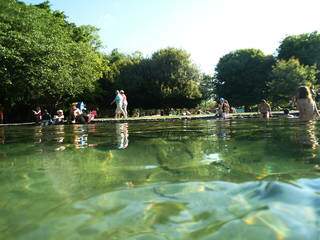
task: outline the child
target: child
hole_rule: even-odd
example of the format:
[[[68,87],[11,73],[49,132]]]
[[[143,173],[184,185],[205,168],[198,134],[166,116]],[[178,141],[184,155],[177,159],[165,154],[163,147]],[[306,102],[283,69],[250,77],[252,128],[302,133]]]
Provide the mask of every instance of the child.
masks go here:
[[[97,111],[96,110],[92,110],[92,112],[91,110],[87,116],[88,117],[87,122],[88,123],[90,123],[97,115]]]

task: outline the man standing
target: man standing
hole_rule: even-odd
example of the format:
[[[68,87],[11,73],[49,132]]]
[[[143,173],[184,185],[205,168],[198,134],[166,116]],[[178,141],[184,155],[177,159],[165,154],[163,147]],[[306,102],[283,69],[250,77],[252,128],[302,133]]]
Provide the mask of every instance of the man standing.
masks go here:
[[[116,120],[118,118],[120,118],[121,114],[124,116],[125,116],[125,114],[122,108],[123,102],[123,98],[118,90],[116,90],[116,96],[112,102],[111,101],[111,106],[114,103],[116,103],[116,107],[115,116]]]

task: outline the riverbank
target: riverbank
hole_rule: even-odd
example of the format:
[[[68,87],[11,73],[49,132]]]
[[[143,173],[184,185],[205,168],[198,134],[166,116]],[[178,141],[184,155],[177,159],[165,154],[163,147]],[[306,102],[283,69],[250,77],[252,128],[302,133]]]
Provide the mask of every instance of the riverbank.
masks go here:
[[[112,123],[135,122],[145,122],[156,121],[154,122],[161,121],[170,121],[189,120],[212,119],[219,119],[217,118],[216,118],[216,114],[200,114],[198,115],[192,115],[184,116],[180,115],[160,116],[156,115],[152,116],[134,117],[130,117],[126,119],[103,118],[97,118],[92,121],[92,123]],[[229,118],[232,119],[258,118],[261,115],[256,112],[250,112],[246,113],[236,113],[230,114]],[[24,123],[16,123],[0,124],[0,126],[18,126],[33,125],[36,123],[34,122],[28,122]],[[273,117],[278,117],[283,115],[283,111],[275,111],[277,112],[272,112]],[[291,114],[297,115],[299,113],[296,111],[292,111]]]

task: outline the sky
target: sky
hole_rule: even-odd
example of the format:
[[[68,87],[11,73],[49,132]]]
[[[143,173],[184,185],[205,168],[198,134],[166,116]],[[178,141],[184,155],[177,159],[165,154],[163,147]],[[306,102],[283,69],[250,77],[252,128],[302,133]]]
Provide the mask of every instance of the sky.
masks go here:
[[[175,47],[184,49],[191,54],[192,61],[204,72],[212,74],[217,63],[222,56],[234,50],[245,48],[259,48],[266,54],[275,54],[280,42],[289,35],[320,31],[320,19],[319,14],[320,0],[51,0],[50,3],[53,9],[62,11],[68,16],[68,20],[79,25],[93,25],[99,28],[99,34],[104,46],[103,51],[108,52],[115,48],[128,54],[138,51],[142,52],[145,56],[150,56],[154,52],[162,48]],[[25,0],[26,3],[35,4],[44,0]]]

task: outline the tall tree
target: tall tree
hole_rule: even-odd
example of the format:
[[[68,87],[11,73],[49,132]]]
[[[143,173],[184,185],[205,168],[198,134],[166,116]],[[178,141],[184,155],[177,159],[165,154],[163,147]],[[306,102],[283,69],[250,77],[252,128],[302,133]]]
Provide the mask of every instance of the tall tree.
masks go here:
[[[315,84],[316,80],[317,70],[315,66],[304,66],[300,64],[298,59],[291,58],[288,61],[284,60],[279,60],[273,67],[271,75],[272,80],[270,83],[270,92],[272,101],[278,104],[285,104],[289,102],[292,97],[296,94],[298,87],[302,85],[306,85],[310,86]]]
[[[150,60],[151,68],[151,73],[152,79],[149,79],[148,84],[150,90],[149,94],[152,94],[163,107],[191,107],[196,105],[201,98],[200,83],[202,77],[199,70],[192,62],[188,53],[182,49],[170,48],[166,48],[158,51],[153,54]]]
[[[168,48],[157,51],[153,54],[151,58],[143,58],[142,54],[138,52],[131,55],[126,55],[121,53],[117,50],[113,50],[107,57],[109,64],[108,70],[104,73],[104,78],[100,81],[106,90],[113,89],[108,93],[109,97],[113,97],[115,89],[124,89],[128,94],[130,102],[130,107],[154,108],[177,107],[188,107],[195,106],[199,101],[201,97],[200,87],[200,83],[202,76],[196,66],[191,62],[189,54],[183,50],[172,48]]]
[[[313,33],[308,33],[297,35],[289,36],[284,39],[281,43],[278,49],[278,59],[290,60],[290,58],[294,58],[299,59],[300,63],[304,65],[308,65],[310,66],[315,64],[319,70],[320,68],[320,34],[317,32],[311,32]]]
[[[253,49],[242,49],[230,53],[222,57],[219,61],[216,68],[215,85],[218,96],[227,98],[233,106],[243,106],[248,107],[257,103],[263,98],[267,97],[267,86],[269,79],[269,73],[271,72],[271,68],[274,62],[274,58],[271,56],[266,56],[261,50]]]
[[[94,90],[96,86],[96,81],[101,75],[103,64],[101,54],[96,51],[98,47],[98,41],[95,34],[95,29],[87,26],[79,27],[67,22],[64,13],[51,10],[47,2],[37,5],[28,5],[12,0],[0,0],[0,59],[1,63],[0,70],[1,79],[0,84],[0,101],[9,107],[17,105],[26,105],[43,104],[52,107],[66,103],[76,98],[86,92],[88,93]]]
[[[203,100],[207,100],[212,99],[216,97],[215,82],[214,76],[206,74],[203,74],[200,86],[202,94],[202,98]]]

